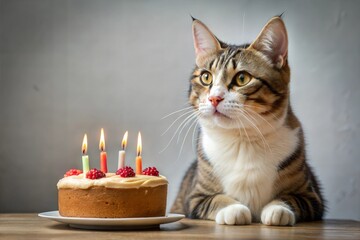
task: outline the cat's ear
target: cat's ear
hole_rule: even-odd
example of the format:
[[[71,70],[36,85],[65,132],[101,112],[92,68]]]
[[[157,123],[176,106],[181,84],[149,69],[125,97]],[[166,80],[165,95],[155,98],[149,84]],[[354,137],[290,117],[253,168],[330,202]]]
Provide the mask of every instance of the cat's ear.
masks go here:
[[[196,57],[196,63],[199,67],[203,62],[206,57],[211,54],[221,49],[221,45],[213,33],[209,30],[207,26],[200,21],[196,19],[193,19],[192,28],[193,38]]]
[[[274,17],[266,24],[256,39],[249,47],[254,49],[260,52],[266,56],[278,69],[282,68],[287,62],[288,44],[288,40],[286,28],[284,23],[281,17]]]

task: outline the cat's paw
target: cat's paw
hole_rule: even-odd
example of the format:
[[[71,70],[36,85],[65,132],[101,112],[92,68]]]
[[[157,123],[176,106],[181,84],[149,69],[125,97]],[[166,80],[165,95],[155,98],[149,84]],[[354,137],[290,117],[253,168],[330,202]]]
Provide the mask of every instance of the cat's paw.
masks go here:
[[[295,215],[291,210],[284,206],[280,205],[267,205],[263,210],[261,216],[261,220],[263,224],[277,226],[282,226],[291,225],[291,226],[295,224]]]
[[[226,207],[220,210],[217,214],[215,219],[216,223],[224,225],[243,225],[250,224],[251,222],[251,213],[249,209],[249,208],[244,205],[240,204],[234,204]]]

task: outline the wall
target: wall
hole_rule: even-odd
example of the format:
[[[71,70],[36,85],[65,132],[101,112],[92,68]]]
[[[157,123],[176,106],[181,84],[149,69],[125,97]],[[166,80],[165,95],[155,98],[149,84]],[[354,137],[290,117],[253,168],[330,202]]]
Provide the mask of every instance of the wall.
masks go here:
[[[192,144],[193,129],[189,130],[183,149],[180,149],[188,128],[184,129],[179,137],[175,136],[165,151],[160,152],[169,142],[183,118],[179,119],[166,134],[162,134],[180,114],[161,119],[165,115],[185,107],[189,76],[194,63],[190,14],[205,22],[219,38],[231,43],[249,42],[254,39],[268,19],[285,11],[284,17],[289,33],[289,59],[292,70],[291,101],[296,113],[303,123],[307,140],[309,161],[322,181],[325,195],[328,200],[327,218],[347,218],[360,220],[360,163],[360,112],[359,103],[360,29],[356,25],[360,20],[358,1],[155,1],[128,1],[60,0],[56,1],[40,0],[25,1],[17,0],[0,0],[0,99],[1,103],[0,130],[0,212],[39,212],[57,209],[56,184],[66,170],[73,167],[81,168],[81,144],[84,133],[88,133],[91,167],[98,167],[98,145],[100,128],[104,126],[110,170],[115,171],[117,153],[123,133],[129,129],[128,164],[134,165],[137,132],[141,130],[143,137],[143,157],[145,166],[156,165],[170,180],[169,205],[173,201],[181,178],[195,155]]]

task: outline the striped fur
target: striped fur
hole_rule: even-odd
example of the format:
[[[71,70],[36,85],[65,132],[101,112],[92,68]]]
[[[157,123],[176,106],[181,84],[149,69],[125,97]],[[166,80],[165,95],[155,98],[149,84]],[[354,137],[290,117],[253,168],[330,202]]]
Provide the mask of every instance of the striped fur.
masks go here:
[[[267,24],[252,44],[239,46],[229,45],[219,41],[204,24],[197,20],[193,21],[193,30],[196,55],[196,66],[190,79],[189,100],[195,111],[199,113],[198,119],[200,126],[197,147],[197,159],[189,168],[182,182],[180,190],[171,210],[173,212],[186,214],[187,217],[215,220],[218,224],[248,224],[252,222],[261,222],[268,225],[292,225],[299,221],[319,220],[323,217],[325,207],[318,181],[306,160],[304,136],[301,125],[291,109],[289,98],[290,69],[287,62],[287,38],[285,26],[280,17],[274,17]],[[249,73],[250,81],[242,86],[234,80],[243,72]],[[211,85],[204,85],[201,80],[204,70],[212,76]],[[211,99],[212,95],[221,100],[215,104]]]

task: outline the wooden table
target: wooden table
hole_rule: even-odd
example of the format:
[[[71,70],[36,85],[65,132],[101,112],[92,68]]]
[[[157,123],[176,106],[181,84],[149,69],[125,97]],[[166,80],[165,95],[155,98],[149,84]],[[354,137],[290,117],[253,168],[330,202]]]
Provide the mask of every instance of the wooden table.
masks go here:
[[[87,240],[94,239],[189,239],[287,239],[332,239],[336,240],[355,239],[360,239],[360,222],[347,220],[327,220],[318,222],[304,223],[300,223],[293,227],[271,227],[258,224],[254,224],[246,226],[230,226],[218,225],[211,221],[184,219],[178,222],[161,225],[159,229],[147,230],[106,231],[84,230],[71,228],[67,225],[38,217],[37,214],[0,214],[0,239],[64,239],[68,240],[73,239]]]

